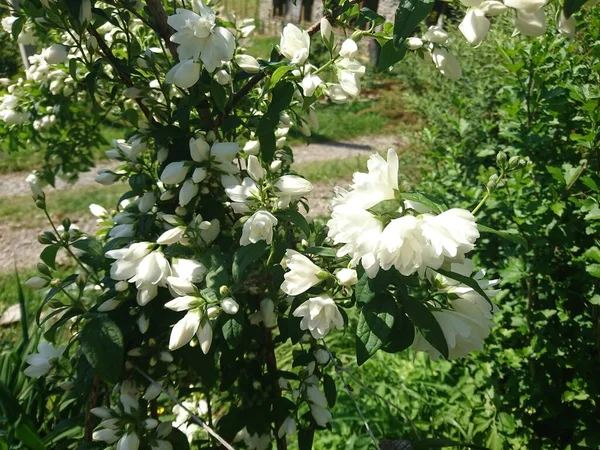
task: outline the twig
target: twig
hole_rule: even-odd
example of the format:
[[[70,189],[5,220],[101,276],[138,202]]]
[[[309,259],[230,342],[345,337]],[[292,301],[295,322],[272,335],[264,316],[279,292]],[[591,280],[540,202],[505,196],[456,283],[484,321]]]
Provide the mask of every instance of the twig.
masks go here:
[[[276,375],[277,375],[277,364],[271,330],[263,324],[264,332],[264,343],[266,351],[266,362],[268,374],[273,377],[273,388],[277,397],[281,397],[281,391],[279,388]],[[286,436],[279,437],[278,433],[281,423],[277,422],[275,424],[274,436],[276,441],[277,450],[287,450],[287,443]]]
[[[167,16],[162,3],[160,0],[146,0],[146,4],[150,16],[154,19],[156,26],[156,30],[167,46],[172,56],[176,59],[178,58],[177,47],[170,39],[172,31],[167,21]]]
[[[188,408],[168,391],[168,390],[161,387],[161,391],[166,394],[168,398],[179,406],[190,415],[190,418],[202,427],[207,433],[213,437],[222,444],[223,447],[228,450],[236,450],[215,431],[205,422],[200,418],[198,417]],[[133,368],[148,381],[151,383],[159,383],[152,378],[152,377],[135,365],[133,365]]]
[[[88,28],[89,33],[96,38],[99,47],[104,55],[109,61],[121,79],[127,87],[135,87],[128,73],[122,70],[118,61],[102,37],[93,26],[89,25]],[[152,115],[146,106],[142,102],[139,98],[135,100],[136,102],[148,121],[148,122],[152,122]]]
[[[345,389],[352,400],[357,411],[374,445],[377,450],[381,450],[379,443],[377,439],[373,433],[360,407],[353,394],[353,391],[351,387],[344,378],[343,374],[344,370],[338,362],[338,361],[331,352],[325,342],[323,340],[323,344],[330,357],[331,361],[333,362],[336,373],[340,378],[342,382]]]

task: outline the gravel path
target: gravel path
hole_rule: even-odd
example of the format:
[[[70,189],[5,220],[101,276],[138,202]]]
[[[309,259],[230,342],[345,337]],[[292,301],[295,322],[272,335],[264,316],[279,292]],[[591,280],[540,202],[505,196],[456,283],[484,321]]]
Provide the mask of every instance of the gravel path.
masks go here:
[[[42,246],[37,241],[36,236],[47,230],[46,223],[42,224],[38,227],[21,227],[17,224],[5,223],[0,223],[0,274],[13,270],[15,263],[18,269],[34,266],[37,262]],[[350,158],[361,154],[366,155],[378,150],[384,150],[391,147],[399,149],[405,145],[401,138],[390,136],[377,136],[361,138],[346,142],[321,143],[295,147],[294,152],[296,163],[301,163]],[[333,179],[328,182],[317,183],[309,198],[309,202],[311,209],[311,216],[326,215],[329,200],[332,196],[332,188],[338,181],[343,184],[348,184],[350,180],[337,180]],[[29,187],[25,181],[26,173],[15,173],[0,176],[0,198],[9,196],[29,196],[30,192]],[[59,181],[55,190],[71,190],[94,184],[96,170],[81,174],[77,183],[70,185]],[[80,219],[71,218],[76,225],[86,232],[93,233],[95,226],[95,220],[91,215]],[[107,163],[101,167],[114,167],[114,164]],[[23,201],[30,201],[26,197]]]

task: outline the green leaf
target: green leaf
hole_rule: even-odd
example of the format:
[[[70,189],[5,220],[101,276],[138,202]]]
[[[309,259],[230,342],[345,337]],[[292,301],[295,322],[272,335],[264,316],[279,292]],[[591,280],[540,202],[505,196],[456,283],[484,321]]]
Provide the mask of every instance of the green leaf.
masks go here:
[[[241,312],[236,313],[238,314],[232,315],[228,315],[226,314],[222,315],[226,319],[222,326],[222,330],[225,340],[230,348],[233,349],[237,347],[241,341],[245,320],[245,315]]]
[[[272,89],[285,75],[293,69],[293,67],[291,66],[283,66],[276,69],[271,76],[269,87],[270,88]]]
[[[564,5],[564,9],[565,17],[568,18],[575,13],[581,9],[586,2],[588,0],[565,0]]]
[[[44,248],[40,255],[40,259],[48,266],[56,271],[56,266],[55,262],[57,253],[60,248],[58,245],[51,245]]]
[[[330,408],[334,407],[336,402],[337,396],[337,391],[335,382],[333,378],[329,374],[325,374],[323,377],[323,383],[324,393],[327,400],[328,405]]]
[[[441,274],[447,277],[460,282],[470,287],[474,290],[485,299],[492,306],[492,302],[486,293],[481,287],[477,281],[467,276],[450,271],[442,269],[437,269],[436,271]]]
[[[298,444],[299,450],[311,450],[313,445],[314,433],[314,429],[310,429],[300,428],[298,435]]]
[[[387,343],[382,348],[382,350],[388,353],[398,353],[407,349],[414,342],[415,330],[414,325],[405,313],[401,311],[397,311],[394,324]]]
[[[354,291],[355,298],[358,304],[362,306],[367,304],[371,302],[376,296],[375,287],[372,280],[365,273],[360,278],[355,286]]]
[[[124,348],[123,337],[120,328],[111,320],[105,315],[98,315],[88,322],[84,327],[80,334],[80,340],[82,351],[90,365],[94,368],[96,374],[109,383],[115,383],[119,380],[122,369],[124,357]]]
[[[215,105],[219,111],[224,112],[226,107],[227,99],[227,95],[226,91],[224,87],[215,82],[211,87],[211,97]]]
[[[428,342],[446,358],[448,358],[448,347],[442,330],[439,324],[427,306],[414,298],[407,295],[402,297],[402,302],[404,310],[413,323],[425,337]]]
[[[443,212],[448,209],[447,205],[443,201],[432,196],[420,193],[411,193],[405,192],[400,194],[402,199],[414,202],[420,203],[428,207],[438,214]]]
[[[433,8],[434,0],[402,0],[399,5],[395,13],[394,32],[394,43],[398,49],[404,42],[406,38],[412,35],[417,25],[427,17]]]
[[[16,398],[7,387],[0,379],[0,410],[2,410],[3,415],[15,428],[14,432],[18,440],[28,448],[32,450],[45,450],[46,448],[42,440]]]
[[[585,168],[585,166],[581,165],[574,167],[570,163],[566,163],[562,165],[564,178],[566,185],[569,186],[577,179]]]
[[[241,247],[235,252],[233,260],[232,271],[233,279],[236,283],[244,276],[249,266],[267,252],[269,246],[263,241],[259,241],[259,242]]]
[[[593,277],[600,278],[600,264],[591,264],[586,266],[586,272],[593,276]]]
[[[583,257],[589,260],[592,260],[598,263],[600,263],[600,249],[597,247],[595,245],[584,252]]]
[[[388,294],[380,294],[369,303],[363,307],[361,311],[357,328],[356,352],[358,365],[362,365],[379,349],[383,346],[391,332],[394,324],[394,315],[396,311],[395,300]]]
[[[560,168],[551,166],[546,166],[546,169],[551,175],[555,180],[562,184],[565,182],[562,170]]]
[[[290,209],[286,209],[288,210],[283,210],[276,213],[277,218],[291,223],[295,225],[304,233],[307,238],[310,236],[311,232],[309,224],[305,217],[297,211]]]
[[[381,48],[378,65],[378,70],[383,71],[392,66],[403,59],[407,53],[407,49],[405,45],[403,45],[398,48],[395,45],[393,40],[388,40]]]
[[[473,449],[478,450],[490,450],[485,447],[480,446],[466,443],[444,438],[428,438],[412,442],[413,448],[416,449],[447,448],[448,447],[464,447]]]
[[[528,250],[528,242],[524,237],[519,234],[517,230],[508,230],[500,231],[481,224],[477,224],[477,227],[480,232],[494,234],[506,240],[517,243],[524,246]]]
[[[372,207],[367,210],[377,216],[384,216],[393,214],[397,214],[401,206],[400,202],[396,200],[385,200],[381,201]]]
[[[304,253],[309,254],[311,254],[323,257],[330,258],[334,258],[336,257],[336,253],[335,249],[326,247],[314,246],[316,247],[308,247],[304,252]]]

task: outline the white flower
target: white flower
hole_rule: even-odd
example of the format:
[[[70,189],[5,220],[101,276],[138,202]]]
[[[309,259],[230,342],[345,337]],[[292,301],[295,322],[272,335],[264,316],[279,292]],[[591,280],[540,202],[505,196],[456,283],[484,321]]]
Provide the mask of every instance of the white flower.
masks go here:
[[[169,342],[169,350],[175,350],[190,342],[193,337],[199,329],[200,323],[202,318],[198,310],[192,310],[187,312],[185,316],[176,323],[172,329]]]
[[[168,185],[178,184],[182,182],[185,178],[189,170],[189,166],[186,161],[176,161],[178,162],[173,162],[167,165],[163,171],[160,177],[161,182]]]
[[[108,444],[113,444],[119,440],[119,435],[116,430],[104,428],[105,429],[100,429],[93,432],[92,437],[93,441],[102,441]]]
[[[212,10],[199,0],[198,4],[200,14],[184,9],[177,9],[175,15],[169,16],[168,24],[177,31],[171,37],[172,42],[179,44],[178,53],[180,61],[192,59],[202,61],[206,70],[211,73],[223,63],[232,59],[235,51],[235,39],[231,32],[222,27],[216,26],[216,16]]]
[[[311,298],[300,305],[292,314],[296,317],[302,317],[300,328],[303,330],[309,330],[314,339],[321,339],[334,327],[338,329],[342,329],[344,324],[343,318],[335,302],[329,296],[322,296]]]
[[[332,417],[331,413],[325,408],[315,404],[310,404],[310,410],[312,415],[315,421],[318,425],[322,427],[326,427]]]
[[[61,357],[67,347],[63,345],[56,347],[47,342],[40,342],[38,345],[38,352],[27,356],[25,360],[29,366],[24,371],[25,376],[39,378],[48,373],[52,367],[52,361],[53,361]]]
[[[183,184],[180,190],[179,195],[179,202],[180,206],[185,206],[198,194],[199,190],[199,186],[190,179],[187,179]]]
[[[485,0],[477,7],[482,11],[489,17],[496,16],[501,14],[508,10],[507,6],[499,0]]]
[[[224,188],[227,195],[233,202],[231,206],[237,213],[245,213],[250,211],[248,206],[256,195],[258,195],[258,189],[254,181],[249,177],[245,177],[241,184],[237,184]]]
[[[43,187],[45,187],[45,182],[37,176],[35,172],[31,172],[26,178],[25,181],[29,186],[31,190],[33,197],[37,199],[38,197],[43,196]]]
[[[197,162],[202,162],[208,160],[210,157],[210,146],[204,137],[205,136],[200,136],[197,138],[190,138],[189,145],[190,155],[193,160]]]
[[[203,264],[195,260],[180,258],[174,258],[172,264],[172,275],[192,283],[198,283],[202,281],[208,270]]]
[[[248,141],[247,141],[243,148],[243,150],[246,154],[251,155],[257,155],[260,149],[260,146],[259,141],[255,140],[250,140]]]
[[[213,335],[213,331],[210,322],[206,321],[206,323],[198,330],[197,335],[199,341],[200,347],[203,353],[206,354],[209,352],[212,343]]]
[[[347,70],[343,70],[339,72],[338,78],[341,88],[351,97],[356,97],[360,94],[361,86],[360,77],[355,73]]]
[[[281,438],[285,435],[290,436],[294,435],[296,431],[296,424],[295,420],[291,417],[287,417],[283,422],[280,427],[278,431],[278,437]]]
[[[278,222],[276,218],[268,211],[260,210],[252,215],[243,225],[242,235],[240,239],[240,245],[244,246],[263,240],[268,244],[272,244],[273,234],[273,228]]]
[[[333,37],[333,32],[332,27],[330,23],[327,19],[328,18],[323,17],[320,22],[320,30],[322,38],[326,43],[330,41]]]
[[[326,92],[331,101],[336,104],[343,104],[348,102],[351,98],[347,92],[338,84],[328,84]]]
[[[282,55],[289,59],[292,64],[302,65],[306,61],[309,55],[310,43],[310,37],[306,31],[299,28],[292,24],[286,24],[281,35],[280,48]]]
[[[439,263],[431,265],[431,260],[433,256],[429,250],[430,245],[423,235],[421,227],[421,221],[415,217],[410,215],[406,215],[400,218],[392,220],[385,228],[380,237],[380,242],[379,255],[381,267],[386,270],[393,266],[402,274],[406,276],[410,275],[414,273],[426,263],[430,266],[439,267],[443,259],[439,257]]]
[[[339,54],[341,57],[346,58],[351,58],[355,57],[358,52],[358,48],[357,44],[354,40],[350,39],[346,39],[342,44]]]
[[[535,37],[542,36],[546,31],[545,14],[543,9],[533,12],[529,12],[526,10],[517,10],[517,13],[515,17],[515,27],[520,33],[526,36]]]
[[[533,13],[541,9],[546,4],[548,0],[505,0],[504,3],[507,7],[513,8],[517,10],[522,11]]]
[[[445,49],[443,48],[436,47],[431,53],[432,58],[436,67],[443,75],[452,80],[456,81],[462,77],[462,70],[458,61],[455,56]]]
[[[165,83],[170,84],[174,84],[179,87],[187,89],[195,85],[198,81],[200,77],[200,64],[191,60],[185,60],[180,62],[170,69],[165,76]]]
[[[138,436],[134,431],[123,436],[119,441],[117,445],[117,450],[138,450],[140,443]]]
[[[276,194],[280,199],[279,208],[286,208],[292,200],[296,200],[310,193],[313,189],[313,185],[306,179],[295,175],[284,175],[277,180],[275,184],[276,190],[277,188]]]
[[[301,84],[303,91],[303,95],[306,97],[311,97],[314,93],[318,86],[322,84],[322,81],[318,75],[308,74],[302,79]]]
[[[228,314],[236,314],[239,310],[239,305],[233,298],[229,297],[224,299],[221,302],[221,306],[224,312]]]
[[[253,155],[249,155],[247,162],[247,171],[249,176],[256,182],[260,181],[264,176],[265,172],[260,163],[257,157]]]
[[[436,216],[427,214],[423,215],[422,234],[429,242],[435,255],[453,258],[461,258],[467,253],[473,250],[475,241],[479,238],[479,234],[475,218],[469,211],[461,209],[455,208],[443,212]]]
[[[473,45],[477,45],[481,43],[487,34],[490,28],[490,22],[485,15],[484,12],[478,9],[470,9],[459,26],[459,29],[469,43]]]
[[[157,239],[157,243],[161,245],[168,245],[176,243],[180,241],[183,237],[186,229],[182,226],[176,227],[166,231]]]
[[[153,192],[147,192],[141,197],[140,197],[137,203],[138,205],[138,210],[142,213],[146,213],[150,211],[153,207],[156,202],[156,194]]]
[[[425,40],[433,43],[442,44],[446,43],[448,39],[448,33],[442,28],[438,26],[430,26],[423,36],[423,40]]]
[[[282,291],[291,296],[296,296],[301,294],[319,283],[323,280],[322,275],[328,275],[321,268],[316,265],[307,257],[292,249],[287,249],[285,257],[282,266],[289,270],[284,276],[284,281],[281,286]]]
[[[358,281],[357,272],[353,269],[345,268],[340,270],[336,273],[336,277],[339,283],[344,286],[351,286],[355,285]]]
[[[67,59],[68,55],[68,51],[66,47],[62,45],[58,44],[54,44],[47,48],[42,51],[42,56],[48,64],[59,64],[63,62]]]
[[[250,55],[243,54],[245,55],[240,55],[236,56],[235,60],[239,67],[246,72],[251,73],[256,73],[260,70],[260,66],[258,62],[255,58]]]
[[[567,37],[571,38],[575,38],[576,28],[576,21],[574,16],[572,15],[567,18],[563,8],[559,17],[558,24],[558,29],[561,34]]]

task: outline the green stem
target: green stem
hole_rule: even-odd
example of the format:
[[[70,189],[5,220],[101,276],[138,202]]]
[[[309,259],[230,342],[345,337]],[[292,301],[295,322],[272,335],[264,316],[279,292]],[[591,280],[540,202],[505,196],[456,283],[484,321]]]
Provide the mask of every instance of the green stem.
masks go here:
[[[485,203],[489,198],[496,188],[500,183],[504,177],[506,172],[502,171],[499,176],[498,180],[493,188],[488,188],[487,192],[479,203],[473,210],[470,214],[474,215],[482,208]]]

